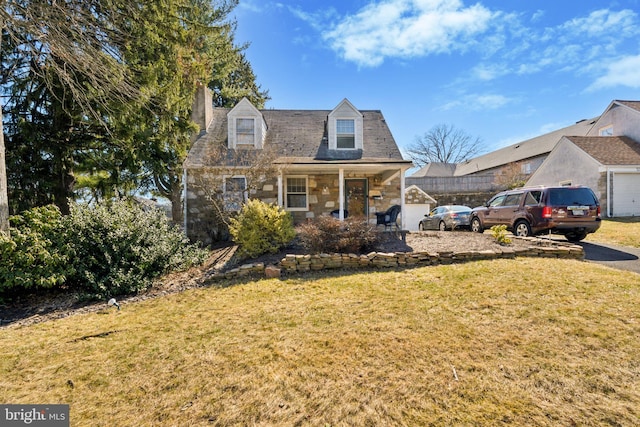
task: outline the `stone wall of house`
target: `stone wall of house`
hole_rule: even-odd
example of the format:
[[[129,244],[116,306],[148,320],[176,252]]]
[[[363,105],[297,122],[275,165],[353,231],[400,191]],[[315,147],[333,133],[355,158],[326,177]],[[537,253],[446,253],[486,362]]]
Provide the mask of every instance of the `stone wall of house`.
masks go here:
[[[187,217],[186,232],[190,239],[208,245],[218,241],[227,239],[226,228],[223,224],[219,224],[213,212],[213,206],[209,200],[215,186],[220,181],[212,171],[204,169],[191,169],[187,176],[188,190],[186,200]],[[309,211],[291,211],[295,225],[323,215],[330,215],[332,211],[339,208],[338,174],[329,174],[308,175],[308,183]],[[375,212],[382,212],[392,205],[401,203],[400,196],[400,181],[399,177],[384,185],[378,176],[371,175],[367,176],[351,174],[345,174],[345,178],[367,178],[369,191],[376,190],[382,193],[382,199],[368,199],[369,213],[369,221],[375,223]],[[259,199],[267,203],[277,203],[278,197],[277,180],[273,179],[264,183],[257,189],[250,190],[249,197]]]

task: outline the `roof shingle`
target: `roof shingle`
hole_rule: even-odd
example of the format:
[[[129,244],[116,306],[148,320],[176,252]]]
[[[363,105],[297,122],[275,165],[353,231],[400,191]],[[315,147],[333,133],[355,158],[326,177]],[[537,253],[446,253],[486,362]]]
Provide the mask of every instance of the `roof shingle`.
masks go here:
[[[640,144],[629,137],[623,136],[615,136],[605,137],[595,136],[591,137],[579,136],[567,136],[566,138],[603,165],[640,165]]]

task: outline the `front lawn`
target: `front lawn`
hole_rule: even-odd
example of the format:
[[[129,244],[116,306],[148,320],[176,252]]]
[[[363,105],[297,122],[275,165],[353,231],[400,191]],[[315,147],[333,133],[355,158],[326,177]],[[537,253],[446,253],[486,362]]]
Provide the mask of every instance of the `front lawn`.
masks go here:
[[[111,309],[23,327],[0,329],[0,393],[3,403],[68,403],[71,410],[71,424],[84,426],[175,425],[514,425],[526,426],[591,425],[635,425],[640,417],[640,363],[639,275],[578,261],[534,258],[524,258],[411,269],[404,271],[337,273],[284,280],[266,280],[220,288],[198,289]]]
[[[621,218],[607,219],[603,220],[600,229],[594,233],[588,235],[585,240],[589,242],[635,247],[640,247],[640,217],[631,217],[627,218]]]

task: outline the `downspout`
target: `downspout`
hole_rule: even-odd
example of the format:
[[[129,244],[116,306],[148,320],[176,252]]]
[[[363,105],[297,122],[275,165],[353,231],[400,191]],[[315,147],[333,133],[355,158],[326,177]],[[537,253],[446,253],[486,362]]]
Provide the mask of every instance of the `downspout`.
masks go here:
[[[611,219],[612,211],[612,205],[610,195],[611,191],[610,193],[611,176],[610,175],[611,173],[609,169],[608,165],[606,169],[607,173],[607,192],[606,190],[607,197],[607,217]]]
[[[187,234],[187,169],[183,167],[183,196],[182,194],[183,200],[183,222],[184,232],[186,236]]]

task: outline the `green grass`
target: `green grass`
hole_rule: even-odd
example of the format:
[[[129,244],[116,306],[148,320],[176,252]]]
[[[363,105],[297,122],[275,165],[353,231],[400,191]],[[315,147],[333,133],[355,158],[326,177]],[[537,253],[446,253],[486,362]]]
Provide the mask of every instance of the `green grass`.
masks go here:
[[[632,217],[628,218],[619,218],[603,220],[600,229],[594,233],[588,235],[585,240],[591,242],[617,245],[633,247],[640,247],[640,217]]]
[[[578,261],[525,258],[422,268],[397,272],[366,272],[283,280],[264,280],[221,288],[198,289],[91,314],[84,314],[25,327],[0,329],[0,393],[3,403],[69,403],[72,426],[174,425],[492,425],[547,426],[570,425],[635,425],[640,417],[640,320],[639,316],[640,276]]]

